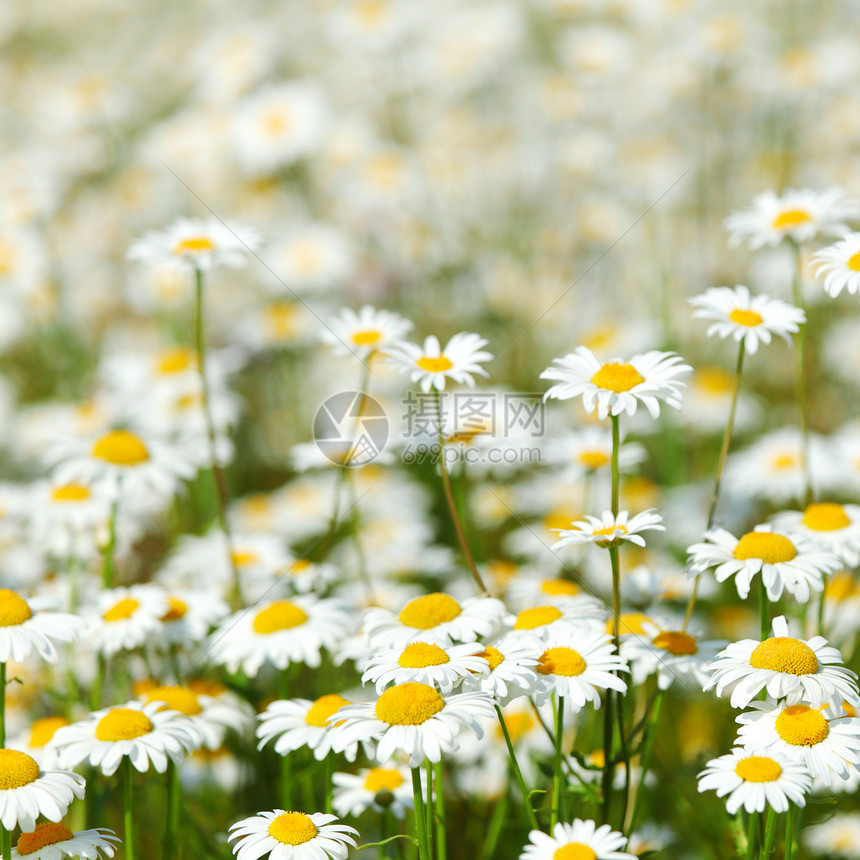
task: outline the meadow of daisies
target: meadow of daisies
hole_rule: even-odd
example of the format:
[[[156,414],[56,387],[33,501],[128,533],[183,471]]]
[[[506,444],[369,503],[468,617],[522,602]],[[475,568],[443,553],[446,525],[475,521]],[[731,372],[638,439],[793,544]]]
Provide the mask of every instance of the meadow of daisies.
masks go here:
[[[860,620],[860,195],[859,11],[852,3],[590,0],[354,0],[151,3],[49,0],[1,7],[0,378],[0,857],[249,860],[554,860],[860,858],[860,692],[855,662]]]

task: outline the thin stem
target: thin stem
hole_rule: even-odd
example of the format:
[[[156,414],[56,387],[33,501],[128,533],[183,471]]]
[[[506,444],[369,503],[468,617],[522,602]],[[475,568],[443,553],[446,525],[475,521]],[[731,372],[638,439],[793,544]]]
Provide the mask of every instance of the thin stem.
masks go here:
[[[413,799],[414,797],[414,813],[418,838],[419,856],[420,860],[431,860],[428,838],[425,806],[423,796],[420,773],[420,766],[412,768]]]
[[[619,691],[607,690],[607,704],[613,697],[617,699],[615,710],[618,726],[620,749],[624,763],[625,777],[625,785],[622,797],[622,803],[620,819],[622,826],[626,815],[630,783],[630,764],[625,736],[624,717],[624,694]],[[609,548],[612,571],[613,593],[613,636],[615,653],[620,653],[620,633],[619,629],[620,607],[620,568],[619,549],[617,545]]]
[[[643,795],[643,789],[645,785],[652,755],[660,712],[665,692],[664,690],[658,690],[644,743],[644,748],[641,763],[641,771],[634,799],[633,808],[627,830],[628,836],[632,833],[635,827]]]
[[[442,760],[434,764],[435,786],[435,819],[436,855],[439,860],[446,860],[447,856],[446,835],[445,798],[444,799],[443,767]]]
[[[242,606],[241,586],[239,572],[234,558],[232,537],[228,523],[227,510],[229,503],[229,491],[224,471],[218,462],[215,426],[212,415],[210,396],[205,363],[206,353],[203,293],[203,273],[199,267],[195,267],[195,340],[201,387],[202,405],[207,435],[211,468],[216,491],[217,513],[219,523],[223,536],[229,565],[233,580],[233,590],[231,602],[235,610]]]
[[[378,860],[385,860],[387,847],[384,843],[388,836],[390,821],[390,813],[388,809],[383,807],[380,818],[380,844],[378,847]]]
[[[770,624],[769,601],[762,573],[760,571],[759,576],[760,614],[760,621],[761,641],[767,640],[770,629]]]
[[[818,635],[824,637],[825,631],[824,617],[825,603],[825,596],[830,579],[829,575],[825,573],[823,576],[824,586],[819,596],[819,600],[817,610],[817,631]]]
[[[164,843],[164,857],[177,858],[180,856],[178,839],[179,831],[181,788],[177,766],[172,760],[168,760],[167,777],[167,816]]]
[[[769,807],[768,808],[764,841],[760,853],[760,860],[768,860],[772,852],[776,826],[777,814],[773,808]]]
[[[620,482],[619,459],[620,437],[620,416],[616,415],[611,415],[612,427],[612,475],[611,498],[611,506],[613,515],[617,517],[619,510]]]
[[[119,503],[119,487],[117,487],[117,497],[111,503],[109,514],[108,529],[108,541],[105,547],[103,555],[102,578],[104,588],[107,589],[113,588],[115,583],[115,563],[116,527]]]
[[[324,758],[324,812],[331,815],[333,810],[332,804],[333,786],[333,762],[334,758],[331,753]]]
[[[808,394],[808,363],[807,336],[808,322],[800,323],[797,335],[798,345],[796,356],[796,394],[800,417],[802,442],[801,461],[804,478],[804,506],[811,504],[814,496],[812,484],[809,437],[810,428]],[[802,251],[799,244],[794,243],[795,257],[795,264],[793,284],[794,304],[806,314],[806,310],[801,280],[802,264]]]
[[[459,543],[468,567],[477,586],[482,594],[489,593],[480,575],[468,545],[466,538],[457,510],[445,461],[444,450],[444,441],[441,404],[439,391],[435,389],[435,396],[438,425],[439,455],[439,466],[446,500],[453,522]]]
[[[122,762],[122,773],[124,808],[124,843],[126,860],[134,860],[134,840],[133,817],[132,772],[131,758],[124,756]]]
[[[12,846],[12,833],[4,827],[0,826],[0,857],[4,858],[11,858]]]
[[[747,837],[747,860],[754,860],[755,847],[756,843],[756,838],[758,830],[757,826],[758,814],[756,813],[750,813],[748,818]]]
[[[794,844],[794,827],[795,805],[789,801],[786,817],[785,851],[784,856],[785,860],[792,860]]]
[[[562,781],[562,744],[564,727],[563,723],[564,697],[557,697],[555,728],[555,753],[553,773],[553,787],[550,828],[553,829],[559,820],[561,809]]]
[[[535,830],[540,829],[522,773],[518,763],[514,747],[501,709],[497,703],[495,707],[501,728],[508,750],[511,767],[522,795],[525,808],[531,828]]]
[[[434,833],[433,820],[434,816],[433,803],[433,768],[432,764],[429,760],[425,760],[425,770],[427,783],[426,788],[426,806],[425,804],[426,816],[425,825],[426,829],[428,846],[428,856],[433,858],[433,837]]]
[[[7,664],[3,660],[0,664],[0,748],[5,748],[6,744],[5,713],[7,676]]]
[[[737,363],[733,383],[732,396],[729,415],[721,446],[715,475],[713,491],[709,508],[706,531],[710,530],[713,525],[715,514],[719,499],[723,473],[732,438],[744,361],[745,353],[745,340],[741,339],[739,346]],[[682,631],[687,629],[697,597],[698,586],[701,574],[694,579],[693,587],[685,613]]]

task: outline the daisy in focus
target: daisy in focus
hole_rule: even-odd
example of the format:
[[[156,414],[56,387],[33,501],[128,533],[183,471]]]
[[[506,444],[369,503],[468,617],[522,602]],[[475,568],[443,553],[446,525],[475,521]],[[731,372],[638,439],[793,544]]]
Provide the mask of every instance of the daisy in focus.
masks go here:
[[[753,250],[766,246],[776,246],[786,239],[801,245],[821,235],[838,235],[849,231],[846,221],[857,215],[857,204],[853,201],[845,200],[841,191],[835,189],[819,192],[807,189],[788,189],[781,196],[769,190],[754,197],[749,209],[731,214],[723,224],[729,233],[729,243],[733,248],[745,243]]]
[[[436,336],[428,336],[422,346],[409,342],[401,341],[390,346],[387,350],[387,363],[401,371],[409,373],[412,382],[418,382],[423,392],[428,393],[432,387],[439,391],[445,390],[446,380],[475,387],[474,373],[486,377],[490,374],[479,365],[494,358],[492,354],[482,349],[489,341],[475,333],[461,332],[452,336],[443,350]]]
[[[815,253],[812,257],[812,264],[816,269],[816,277],[823,282],[824,289],[832,297],[837,297],[843,290],[852,295],[860,292],[860,233],[850,233],[836,243]]]
[[[823,575],[835,573],[841,566],[839,559],[832,553],[820,550],[815,544],[798,540],[772,530],[766,525],[760,525],[738,539],[724,529],[716,528],[705,533],[705,542],[692,545],[687,549],[689,566],[692,573],[700,573],[713,567],[717,582],[722,582],[733,576],[740,598],[747,599],[753,578],[758,574],[762,577],[770,601],[775,603],[786,589],[801,603],[808,602],[812,591],[821,592],[824,586]]]
[[[730,337],[737,343],[743,342],[747,352],[754,355],[757,351],[760,343],[769,344],[775,334],[791,344],[791,334],[799,332],[799,326],[807,321],[803,310],[780,300],[764,295],[751,296],[748,287],[740,285],[735,287],[714,287],[689,300],[694,307],[693,317],[713,321],[707,331],[707,336],[716,335],[722,339]]]
[[[804,511],[789,511],[781,512],[772,518],[773,527],[790,535],[794,535],[803,540],[816,543],[836,555],[845,566],[852,568],[860,567],[860,505],[848,504],[843,505],[831,502],[817,502],[807,506]]]
[[[364,768],[356,774],[337,772],[332,775],[334,788],[332,802],[334,810],[341,816],[358,816],[370,808],[379,813],[387,809],[398,819],[404,818],[407,811],[413,809],[414,799],[410,769],[391,761],[372,768]]]
[[[313,701],[305,699],[277,700],[271,703],[258,718],[260,722],[255,735],[259,738],[258,749],[262,749],[270,740],[275,739],[274,750],[279,755],[284,756],[301,747],[306,747],[312,751],[316,760],[322,761],[332,748],[332,726],[328,719],[341,708],[352,703],[338,694],[326,694]],[[342,750],[349,761],[353,761],[356,755],[357,742]]]
[[[593,543],[602,548],[616,546],[626,540],[641,547],[645,547],[645,540],[639,533],[652,530],[665,531],[661,516],[647,510],[631,517],[627,511],[620,511],[616,518],[611,511],[604,511],[600,518],[588,515],[585,520],[571,522],[573,529],[552,529],[558,532],[560,539],[550,548],[554,550],[573,545]]]
[[[353,835],[358,836],[358,831],[351,827],[334,823],[338,821],[337,816],[321,813],[308,814],[277,809],[270,812],[262,812],[231,825],[228,840],[234,842],[233,851],[238,860],[255,860],[268,856],[276,860],[345,860],[349,852],[349,847],[356,847]]]
[[[459,645],[442,646],[427,642],[412,642],[402,649],[383,649],[369,657],[364,664],[364,672],[361,679],[363,684],[374,682],[378,695],[390,684],[400,684],[410,681],[436,686],[442,693],[447,693],[475,674],[482,675],[489,671],[488,661],[482,656],[483,646],[476,642]]]
[[[400,315],[383,309],[378,309],[366,304],[356,312],[348,308],[341,309],[339,315],[329,320],[326,328],[320,332],[321,340],[331,346],[335,355],[354,355],[363,360],[376,353],[384,351],[393,344],[403,340],[413,327],[413,323]]]
[[[563,629],[589,627],[602,630],[607,614],[606,608],[599,600],[588,595],[579,595],[561,604],[543,603],[522,609],[514,616],[509,616],[507,621],[512,630],[508,635],[515,641],[519,640],[524,644],[532,642],[536,636],[543,642],[558,630]]]
[[[474,676],[471,683],[482,691],[491,695],[502,706],[506,705],[515,698],[531,695],[535,691],[538,681],[537,666],[544,648],[542,641],[537,637],[521,634],[509,634],[485,646],[478,656],[488,663],[488,671],[484,674]]]
[[[55,823],[41,823],[33,830],[21,833],[12,852],[12,857],[27,857],[31,860],[62,860],[67,857],[76,857],[85,860],[98,860],[103,856],[109,858],[114,856],[119,839],[112,830],[100,828],[78,831],[73,831],[61,822]]]
[[[638,404],[642,403],[655,420],[659,415],[661,401],[680,410],[683,379],[692,373],[692,367],[682,363],[681,357],[672,352],[651,351],[634,356],[628,361],[613,359],[601,364],[588,347],[580,346],[572,353],[553,361],[558,366],[548,368],[541,373],[540,378],[558,382],[544,394],[544,399],[565,400],[581,396],[585,411],[590,414],[596,410],[600,421],[610,415],[617,416],[624,412],[631,416],[635,414]]]
[[[805,767],[796,761],[778,753],[742,748],[733,748],[730,753],[709,761],[704,771],[699,774],[698,792],[716,790],[717,796],[722,798],[728,795],[726,802],[727,813],[734,815],[742,806],[747,813],[763,812],[767,806],[779,813],[786,812],[790,801],[800,807],[805,806],[805,797],[811,787],[811,778]]]
[[[623,834],[612,830],[609,824],[604,824],[598,827],[593,820],[583,820],[576,818],[571,823],[557,822],[550,835],[538,830],[532,830],[529,834],[529,844],[525,846],[518,860],[579,860],[636,860],[634,855],[618,850],[625,847],[627,841]]]
[[[88,625],[85,620],[74,615],[50,611],[53,602],[47,598],[35,597],[27,600],[8,589],[0,589],[0,662],[21,662],[34,651],[43,659],[55,663],[58,657],[54,642],[69,643],[79,638]]]

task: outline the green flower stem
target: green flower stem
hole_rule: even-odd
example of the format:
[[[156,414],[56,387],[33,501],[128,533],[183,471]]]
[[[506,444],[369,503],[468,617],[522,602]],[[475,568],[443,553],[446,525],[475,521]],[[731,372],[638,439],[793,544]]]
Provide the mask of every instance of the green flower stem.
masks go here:
[[[7,665],[5,661],[0,661],[0,748],[5,748],[6,744],[5,711],[5,706],[7,679]]]
[[[434,816],[433,801],[434,782],[433,779],[433,767],[431,762],[425,759],[425,769],[427,784],[426,788],[425,821],[425,829],[427,834],[428,850],[428,856],[433,857],[433,843],[434,829],[433,820]]]
[[[426,815],[421,783],[420,772],[420,766],[412,768],[413,799],[414,797],[414,814],[416,825],[418,840],[419,856],[420,860],[432,860],[430,853],[427,828]]]
[[[497,703],[495,707],[503,735],[507,746],[511,767],[523,798],[524,805],[531,829],[535,830],[540,829],[522,773],[517,760],[514,747],[500,707]]]
[[[12,833],[0,825],[0,855],[3,858],[11,858],[12,844]]]
[[[641,761],[641,772],[634,799],[633,807],[627,829],[628,839],[634,830],[643,795],[643,791],[650,764],[657,732],[657,727],[661,708],[665,693],[665,690],[658,689],[651,716],[644,739],[644,748]]]
[[[772,852],[776,825],[777,815],[773,808],[769,807],[768,808],[764,841],[759,856],[761,860],[768,860]]]
[[[164,842],[164,856],[178,860],[180,856],[179,835],[179,828],[181,793],[181,787],[177,764],[169,759],[167,770],[167,815]]]
[[[709,508],[706,531],[712,527],[720,494],[723,473],[732,438],[744,361],[745,353],[745,340],[741,339],[739,346],[738,357],[733,383],[732,396],[729,415],[721,446],[714,482],[714,486]],[[701,574],[694,579],[693,587],[685,613],[682,631],[686,632],[697,597],[698,586]]]
[[[104,549],[103,555],[102,578],[104,588],[109,589],[114,587],[116,575],[115,568],[116,525],[118,515],[120,487],[117,487],[117,497],[112,502],[110,508],[108,524],[108,541]]]
[[[759,579],[760,607],[760,622],[761,640],[763,641],[768,638],[771,623],[770,621],[769,602],[762,572],[759,572]]]
[[[234,609],[238,610],[242,605],[241,583],[238,569],[234,559],[232,535],[229,526],[227,511],[229,503],[229,492],[225,472],[217,462],[216,436],[211,407],[205,364],[206,347],[204,331],[205,327],[205,319],[203,297],[203,273],[199,267],[195,267],[195,341],[201,386],[202,404],[207,435],[211,468],[216,491],[217,513],[219,523],[223,536],[230,569],[232,573],[233,583],[231,602]]]
[[[481,594],[489,593],[482,579],[468,545],[464,531],[456,507],[451,486],[450,478],[445,461],[444,450],[444,441],[441,402],[439,391],[434,388],[438,427],[439,465],[446,501],[450,512],[457,537],[467,565],[476,584]]]
[[[556,708],[555,733],[554,737],[555,745],[555,752],[553,774],[551,818],[550,829],[552,830],[558,822],[561,814],[562,781],[563,777],[562,772],[563,719],[564,703],[563,697],[557,697]]]
[[[126,860],[134,860],[134,838],[133,815],[132,770],[131,759],[124,755],[121,766],[122,774],[124,810],[124,844]]]
[[[390,826],[390,813],[388,808],[383,808],[380,818],[380,836],[378,850],[378,860],[385,860],[386,856],[386,841],[388,837]]]
[[[789,801],[786,817],[785,851],[784,856],[785,860],[792,860],[794,844],[795,810],[795,805]]]
[[[435,835],[437,860],[446,860],[447,856],[445,806],[443,772],[443,764],[441,760],[434,764],[435,786]]]
[[[333,790],[333,774],[334,756],[330,753],[324,758],[324,812],[331,815],[333,810],[332,804]]]
[[[808,362],[807,335],[808,323],[800,323],[797,335],[798,347],[796,353],[796,396],[799,410],[802,442],[801,461],[804,478],[804,506],[811,504],[814,498],[811,472],[809,436],[810,429],[808,391]],[[807,314],[803,293],[801,276],[802,264],[802,251],[799,244],[794,243],[795,261],[793,285],[794,304]]]
[[[756,843],[756,838],[758,830],[758,813],[750,813],[748,818],[747,837],[747,860],[754,860],[754,856]]]

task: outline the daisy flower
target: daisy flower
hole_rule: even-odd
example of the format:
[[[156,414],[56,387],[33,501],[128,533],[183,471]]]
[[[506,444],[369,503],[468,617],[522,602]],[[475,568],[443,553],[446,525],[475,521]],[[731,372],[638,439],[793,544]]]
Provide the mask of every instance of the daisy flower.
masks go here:
[[[860,233],[854,232],[847,235],[833,245],[820,250],[812,256],[812,265],[816,267],[816,277],[822,281],[825,291],[835,299],[844,289],[850,294],[856,294],[860,289]]]
[[[375,648],[401,648],[413,642],[421,641],[443,643],[452,641],[459,642],[472,642],[479,638],[491,637],[500,629],[505,612],[505,605],[495,598],[481,597],[470,598],[461,603],[443,592],[434,592],[410,600],[397,615],[386,609],[374,606],[364,611],[362,618],[362,631],[369,644]]]
[[[329,321],[326,328],[320,332],[321,339],[331,346],[335,355],[345,355],[352,354],[364,360],[375,352],[383,351],[395,342],[402,341],[413,327],[412,322],[398,314],[385,310],[379,310],[369,305],[365,305],[357,312],[347,308],[342,309],[339,315]]]
[[[569,480],[578,480],[586,475],[598,472],[608,473],[611,469],[612,447],[611,429],[601,426],[583,428],[548,440],[542,455],[542,462],[563,467]],[[619,467],[622,472],[626,472],[645,459],[645,450],[639,443],[621,443],[619,450]]]
[[[681,357],[672,352],[651,351],[633,356],[628,362],[617,358],[601,364],[588,347],[580,346],[572,353],[554,361],[557,367],[549,367],[541,373],[540,378],[558,382],[544,394],[544,398],[565,400],[581,396],[585,411],[590,414],[596,409],[600,420],[626,412],[633,416],[640,401],[655,419],[659,416],[660,400],[677,409],[681,407],[681,390],[684,384],[681,380],[692,372],[692,367],[681,363]]]
[[[631,517],[627,511],[620,511],[616,517],[611,511],[604,511],[600,518],[585,514],[585,520],[571,522],[573,529],[552,529],[559,533],[559,540],[550,548],[555,550],[563,547],[580,544],[593,543],[600,547],[606,548],[617,545],[623,541],[629,541],[641,547],[645,547],[645,540],[640,536],[640,532],[651,530],[665,531],[661,516],[649,509]]]
[[[844,200],[842,192],[836,189],[819,192],[807,189],[788,189],[781,196],[769,190],[754,197],[750,209],[731,214],[723,224],[729,233],[729,244],[734,247],[746,242],[752,250],[767,246],[776,246],[786,238],[800,245],[822,235],[838,235],[848,231],[846,220],[856,216],[857,205],[852,201]]]
[[[258,718],[260,722],[255,733],[259,739],[258,749],[262,749],[270,740],[275,739],[274,749],[277,754],[284,756],[301,747],[306,747],[312,751],[316,760],[322,761],[332,748],[332,726],[328,719],[341,708],[352,703],[338,694],[326,694],[313,701],[303,699],[279,700],[272,702]],[[349,761],[354,761],[357,750],[357,743],[353,743],[342,750]]]
[[[375,702],[347,705],[330,718],[337,721],[332,731],[332,749],[341,751],[357,741],[377,741],[376,759],[385,762],[400,752],[409,757],[408,767],[417,767],[426,759],[432,762],[440,762],[443,753],[452,753],[456,748],[456,738],[462,727],[467,727],[480,738],[483,734],[481,720],[495,716],[492,697],[482,692],[469,692],[444,696],[431,685],[410,682],[387,688]]]
[[[443,349],[438,339],[432,335],[425,339],[423,346],[404,341],[397,342],[388,348],[386,362],[402,372],[408,372],[412,382],[419,382],[422,391],[426,393],[432,388],[441,391],[445,389],[447,379],[474,387],[475,381],[472,374],[489,375],[479,364],[493,358],[492,354],[481,349],[489,341],[475,333],[460,332],[454,335]]]
[[[786,511],[773,516],[772,521],[775,528],[803,540],[816,543],[822,548],[828,550],[837,556],[845,566],[852,568],[860,567],[860,505],[847,504],[843,505],[831,502],[819,502],[808,505],[804,511]]]
[[[350,625],[349,615],[339,601],[327,599],[317,599],[311,596],[298,596],[291,600],[277,600],[260,606],[254,610],[242,610],[226,619],[210,638],[211,658],[215,664],[225,665],[231,673],[241,668],[250,677],[255,677],[264,663],[268,662],[279,669],[284,669],[292,663],[299,662],[315,668],[320,665],[322,648],[333,651]]]
[[[176,763],[202,743],[201,734],[188,717],[175,711],[164,709],[160,700],[146,704],[133,700],[123,705],[93,712],[88,719],[57,730],[49,745],[57,751],[63,765],[75,767],[85,761],[109,777],[118,769],[123,757],[127,756],[137,771],[146,773],[151,764],[158,773],[165,773],[169,759]]]
[[[9,589],[0,589],[0,662],[20,662],[35,651],[41,658],[54,663],[58,658],[54,642],[70,643],[78,639],[87,626],[87,621],[71,614],[49,611],[52,601],[48,598],[37,597],[25,599]]]
[[[538,637],[520,633],[511,633],[484,646],[484,650],[477,655],[489,665],[486,673],[474,676],[471,682],[476,688],[490,695],[502,706],[521,696],[528,696],[535,692],[539,677],[537,673],[538,662],[544,649],[543,641]]]
[[[571,580],[558,577],[536,577],[534,570],[513,575],[505,585],[506,598],[511,606],[518,607],[523,607],[544,602],[551,605],[562,606],[581,595],[581,589],[579,585]]]
[[[755,354],[760,343],[769,344],[774,334],[791,344],[791,334],[799,331],[799,326],[807,321],[803,310],[780,300],[764,295],[751,296],[747,286],[739,285],[735,287],[714,287],[688,300],[695,308],[692,317],[713,320],[707,331],[707,336],[716,335],[722,339],[732,337],[736,343],[743,342],[748,353]]]
[[[305,558],[298,558],[284,567],[278,574],[282,581],[292,590],[299,593],[306,593],[311,592],[322,593],[340,578],[340,572],[337,566],[324,562],[314,562]]]
[[[333,774],[332,780],[334,785],[332,803],[333,809],[341,816],[358,816],[370,808],[378,813],[388,810],[398,819],[404,818],[407,811],[413,808],[414,798],[411,777],[411,770],[394,762],[388,762],[376,767],[362,769],[356,774],[337,772]]]
[[[19,826],[24,831],[33,831],[38,817],[43,816],[54,822],[60,821],[75,797],[83,799],[85,792],[85,781],[81,776],[66,770],[42,772],[35,760],[23,752],[9,749],[0,749],[0,822],[8,832]]]
[[[78,831],[73,831],[61,822],[38,824],[34,830],[21,833],[11,854],[12,858],[25,856],[31,860],[62,860],[67,857],[83,858],[81,860],[98,860],[102,856],[110,858],[114,856],[116,847],[113,843],[121,842],[111,829],[100,828]]]
[[[747,748],[754,748],[784,755],[804,765],[812,776],[820,778],[825,785],[830,785],[834,773],[844,777],[849,773],[849,765],[856,769],[860,760],[860,719],[853,717],[835,717],[832,710],[800,704],[787,705],[784,701],[769,701],[752,701],[750,710],[741,714],[735,719],[741,726],[738,732],[740,743]]]
[[[804,828],[802,835],[803,845],[814,854],[847,860],[858,860],[860,856],[860,812],[837,813],[832,817],[822,822]]]
[[[607,615],[607,611],[601,602],[595,598],[587,595],[581,595],[557,605],[545,603],[520,610],[515,616],[509,616],[507,621],[512,630],[510,635],[515,639],[522,637],[524,641],[531,641],[536,636],[542,641],[557,630],[574,627],[578,629],[602,627]]]
[[[98,599],[99,616],[95,619],[92,637],[94,646],[100,652],[109,657],[123,650],[131,650],[156,641],[163,631],[164,624],[161,619],[170,613],[171,604],[165,592],[158,586],[148,583],[144,583],[125,588],[112,589],[101,592]]]
[[[696,574],[714,566],[716,580],[721,583],[733,575],[740,598],[747,599],[753,578],[758,574],[762,576],[769,600],[774,603],[782,597],[783,590],[787,590],[802,604],[810,599],[811,590],[819,592],[824,588],[823,575],[835,572],[841,566],[838,558],[830,552],[819,550],[815,545],[774,531],[767,525],[760,525],[738,539],[722,528],[712,529],[705,533],[705,542],[691,545],[687,550],[690,570]]]
[[[785,616],[779,616],[772,621],[773,636],[763,641],[747,639],[731,644],[717,656],[711,668],[713,676],[705,686],[705,690],[715,687],[718,697],[731,692],[730,704],[735,708],[745,708],[763,688],[772,699],[785,699],[790,705],[802,701],[815,707],[827,704],[838,705],[843,699],[858,702],[857,674],[844,667],[840,651],[827,645],[827,640],[819,636],[804,640],[790,637]]]
[[[151,266],[168,263],[205,271],[220,266],[232,268],[243,268],[248,255],[254,252],[261,244],[259,237],[247,228],[233,229],[217,219],[183,219],[178,220],[165,230],[148,232],[144,237],[134,241],[128,250],[127,259]]]
[[[763,812],[767,806],[779,813],[786,812],[790,802],[800,807],[805,806],[805,796],[811,788],[811,778],[805,767],[796,761],[778,753],[742,748],[733,748],[730,753],[709,761],[705,769],[698,776],[698,792],[716,790],[717,796],[721,798],[727,795],[726,806],[727,812],[733,816],[742,806],[747,813]]]
[[[604,824],[598,827],[593,820],[583,820],[576,818],[571,823],[557,822],[550,835],[536,829],[529,833],[530,844],[526,845],[520,855],[519,860],[558,860],[580,858],[591,860],[636,860],[634,855],[618,850],[624,847],[627,841],[623,834],[612,830],[609,824]]]
[[[233,852],[239,860],[255,860],[267,856],[275,860],[345,860],[349,852],[349,847],[356,844],[352,834],[358,837],[358,831],[351,827],[333,823],[339,820],[334,815],[321,813],[310,814],[277,809],[270,812],[262,812],[231,825],[228,840],[234,841]]]
[[[189,649],[203,641],[213,627],[219,623],[229,612],[228,604],[216,594],[182,589],[165,591],[169,609],[159,618],[162,625],[160,634],[152,644],[160,650],[168,650],[174,646]]]
[[[374,682],[377,693],[381,693],[388,684],[399,684],[411,681],[436,686],[442,693],[448,693],[474,674],[487,674],[489,662],[481,656],[482,646],[476,642],[466,644],[441,646],[433,643],[423,642],[412,642],[404,648],[384,649],[370,656],[363,666],[362,683]]]
[[[553,692],[578,711],[590,702],[598,709],[601,703],[599,689],[612,689],[622,693],[626,692],[627,684],[615,673],[628,670],[627,662],[617,655],[611,637],[601,632],[584,633],[574,630],[558,630],[549,635],[545,642],[545,648],[538,661],[537,671],[541,677],[538,688],[538,695],[543,701]]]

